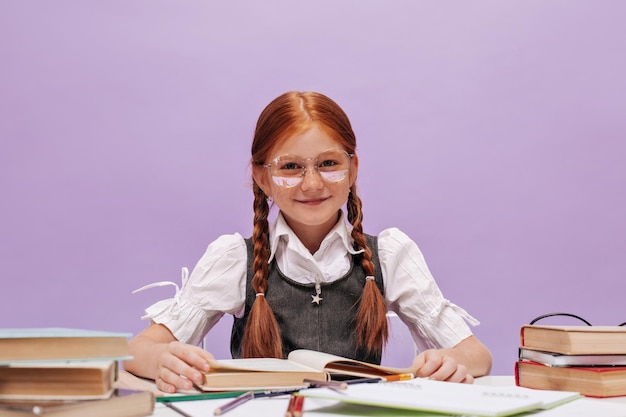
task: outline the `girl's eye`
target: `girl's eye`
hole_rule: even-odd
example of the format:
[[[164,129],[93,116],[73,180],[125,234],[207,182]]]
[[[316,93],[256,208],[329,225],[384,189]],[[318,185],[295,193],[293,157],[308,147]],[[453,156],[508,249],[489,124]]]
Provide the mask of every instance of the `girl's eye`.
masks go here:
[[[336,165],[336,163],[334,160],[328,159],[326,160],[324,160],[319,163],[319,167],[323,168],[332,167]]]
[[[296,170],[301,169],[300,165],[295,162],[289,162],[281,165],[280,168],[282,170]]]

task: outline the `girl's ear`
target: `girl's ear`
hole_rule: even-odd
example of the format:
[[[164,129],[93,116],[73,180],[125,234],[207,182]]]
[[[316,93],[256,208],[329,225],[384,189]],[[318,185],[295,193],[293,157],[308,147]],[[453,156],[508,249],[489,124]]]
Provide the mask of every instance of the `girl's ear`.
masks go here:
[[[357,178],[358,168],[358,157],[356,153],[352,156],[350,163],[350,187],[352,187],[355,183]]]
[[[269,176],[267,170],[264,166],[252,163],[252,174],[253,178],[256,183],[262,190],[266,195],[267,197],[271,197],[271,187],[268,180]]]

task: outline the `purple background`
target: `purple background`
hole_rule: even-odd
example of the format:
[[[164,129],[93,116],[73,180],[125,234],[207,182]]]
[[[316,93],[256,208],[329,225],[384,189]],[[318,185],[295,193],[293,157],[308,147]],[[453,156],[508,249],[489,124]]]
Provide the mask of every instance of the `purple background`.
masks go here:
[[[131,295],[131,291],[152,281],[180,281],[180,267],[193,267],[208,243],[224,232],[250,235],[252,216],[248,158],[253,128],[260,110],[273,98],[286,90],[318,90],[334,98],[349,114],[359,141],[360,185],[366,231],[373,233],[395,225],[418,242],[445,295],[483,322],[475,331],[494,353],[494,374],[512,374],[520,325],[545,312],[560,311],[579,313],[597,325],[625,322],[626,176],[626,54],[625,2],[621,1],[496,1],[466,2],[390,1],[242,2],[172,1],[58,1],[5,1],[0,4],[0,264],[1,272],[0,327],[63,326],[137,332],[147,324],[139,320],[145,306],[174,293],[171,286]],[[394,324],[394,340],[385,360],[408,364],[412,351],[401,326]],[[223,320],[208,342],[216,356],[225,356],[230,320]]]

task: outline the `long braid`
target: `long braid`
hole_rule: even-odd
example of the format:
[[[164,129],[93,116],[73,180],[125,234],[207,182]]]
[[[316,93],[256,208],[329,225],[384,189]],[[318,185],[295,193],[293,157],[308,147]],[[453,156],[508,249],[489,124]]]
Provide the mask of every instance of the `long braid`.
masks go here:
[[[269,246],[269,228],[268,224],[269,206],[267,202],[267,197],[256,183],[253,185],[254,191],[254,226],[252,239],[254,243],[253,251],[254,255],[252,287],[257,295],[250,311],[242,340],[242,357],[270,357],[283,358],[282,341],[278,324],[271,308],[265,298],[265,293],[267,289],[267,281],[269,273],[268,260],[270,255]]]
[[[380,353],[388,339],[388,326],[384,299],[374,279],[366,279],[362,295],[358,307],[355,332],[357,345],[372,353]],[[352,236],[355,243],[355,248],[364,250],[361,262],[363,268],[367,276],[374,277],[375,267],[372,261],[372,251],[368,246],[362,228],[362,203],[356,192],[356,183],[351,188],[347,203],[347,212],[348,221],[353,225]]]

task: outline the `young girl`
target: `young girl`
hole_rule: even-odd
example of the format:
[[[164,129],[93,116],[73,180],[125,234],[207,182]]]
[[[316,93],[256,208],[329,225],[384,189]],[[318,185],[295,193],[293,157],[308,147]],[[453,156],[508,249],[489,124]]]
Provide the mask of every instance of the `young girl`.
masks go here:
[[[465,320],[477,324],[464,310],[445,299],[430,273],[418,246],[397,228],[388,229],[375,236],[366,235],[362,229],[362,205],[355,189],[359,162],[356,152],[356,139],[347,116],[336,103],[324,95],[313,92],[289,92],[274,99],[262,112],[256,126],[251,158],[254,196],[254,227],[251,239],[245,239],[239,234],[221,236],[209,246],[175,299],[161,301],[146,310],[152,324],[129,342],[133,360],[125,362],[125,369],[137,375],[154,379],[159,389],[170,393],[202,382],[201,372],[208,369],[207,359],[213,356],[197,346],[216,322],[226,313],[235,316],[230,343],[233,357],[284,357],[294,348],[307,348],[380,364],[383,347],[388,337],[386,311],[394,311],[408,327],[420,352],[411,364],[416,375],[445,381],[472,382],[474,376],[486,375],[491,369],[491,354],[471,332]],[[269,224],[270,205],[280,208],[276,220]]]

